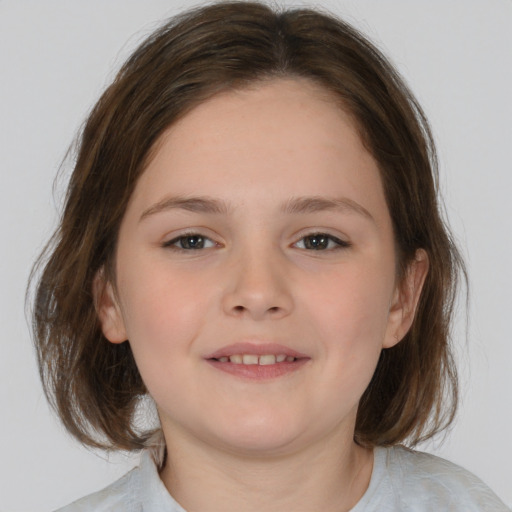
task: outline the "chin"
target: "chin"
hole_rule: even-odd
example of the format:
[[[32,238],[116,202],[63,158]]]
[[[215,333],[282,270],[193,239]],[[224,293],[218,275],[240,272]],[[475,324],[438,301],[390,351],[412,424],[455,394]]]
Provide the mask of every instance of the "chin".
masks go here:
[[[233,421],[223,422],[222,428],[218,429],[214,434],[226,450],[248,455],[257,455],[261,456],[268,455],[279,455],[291,450],[300,436],[300,428],[292,422],[283,418],[277,418],[275,414],[269,417],[259,415],[258,417],[246,418],[239,418]]]
[[[288,435],[284,436],[279,434],[273,435],[270,433],[260,434],[248,433],[240,433],[235,437],[223,438],[223,447],[226,451],[248,457],[267,457],[283,455],[293,450],[293,447],[295,439]]]

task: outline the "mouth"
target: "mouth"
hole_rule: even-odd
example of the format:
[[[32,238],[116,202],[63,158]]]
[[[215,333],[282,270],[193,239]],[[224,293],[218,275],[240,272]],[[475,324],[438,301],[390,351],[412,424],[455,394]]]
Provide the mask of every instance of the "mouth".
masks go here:
[[[205,358],[214,368],[239,377],[257,380],[265,380],[283,376],[295,372],[312,358],[282,345],[241,343],[224,347]]]
[[[275,354],[265,354],[260,356],[253,354],[236,354],[229,356],[224,356],[217,358],[213,358],[213,359],[222,363],[226,363],[250,365],[272,365],[284,362],[294,362],[297,358],[283,354],[273,355]]]

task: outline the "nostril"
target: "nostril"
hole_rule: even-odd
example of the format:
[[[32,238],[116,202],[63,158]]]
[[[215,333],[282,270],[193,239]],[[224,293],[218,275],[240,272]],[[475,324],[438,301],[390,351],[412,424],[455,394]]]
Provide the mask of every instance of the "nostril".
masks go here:
[[[244,312],[248,309],[251,309],[242,305],[238,305],[234,307],[233,310],[238,313]],[[282,309],[278,306],[273,306],[275,307],[271,307],[266,310],[269,313],[277,313]]]

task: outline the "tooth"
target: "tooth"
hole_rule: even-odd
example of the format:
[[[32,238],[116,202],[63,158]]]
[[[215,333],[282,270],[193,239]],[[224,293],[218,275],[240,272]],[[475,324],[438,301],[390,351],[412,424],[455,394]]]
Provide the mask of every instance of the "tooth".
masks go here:
[[[249,354],[245,354],[242,356],[243,360],[243,364],[248,365],[253,365],[258,364],[258,357],[257,355]]]
[[[280,363],[281,362],[285,361],[286,357],[286,355],[282,354],[281,355],[277,355],[276,358],[276,362]]]
[[[262,365],[271,365],[276,363],[276,356],[272,355],[263,355],[259,357],[259,364]]]
[[[287,356],[286,359],[287,362],[293,362],[295,359],[295,357],[291,356]]]
[[[242,355],[233,355],[229,357],[230,362],[233,363],[238,364],[242,364],[243,360]]]
[[[225,363],[229,361],[229,357],[223,356],[218,359],[219,362]]]

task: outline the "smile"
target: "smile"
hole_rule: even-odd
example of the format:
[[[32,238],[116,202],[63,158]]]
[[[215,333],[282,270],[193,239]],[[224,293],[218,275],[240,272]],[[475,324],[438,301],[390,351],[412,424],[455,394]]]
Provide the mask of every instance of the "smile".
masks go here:
[[[264,381],[292,374],[304,366],[311,358],[288,347],[272,343],[252,343],[239,343],[224,347],[205,357],[206,361],[216,369],[240,378],[260,381]]]
[[[260,355],[260,356],[253,354],[238,354],[230,356],[225,356],[218,358],[218,362],[225,363],[229,362],[234,364],[255,365],[273,365],[277,363],[288,362],[293,362],[296,358],[292,356],[288,356],[284,354],[275,355],[271,354]]]

